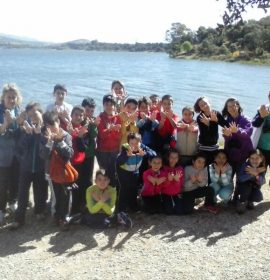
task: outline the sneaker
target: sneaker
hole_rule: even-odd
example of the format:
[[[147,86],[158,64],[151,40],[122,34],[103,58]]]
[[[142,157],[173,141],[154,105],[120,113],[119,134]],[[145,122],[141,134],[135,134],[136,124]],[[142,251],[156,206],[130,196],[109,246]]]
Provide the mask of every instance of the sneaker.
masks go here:
[[[218,210],[220,209],[214,206],[209,205],[207,206],[203,206],[202,209],[209,212],[213,214],[218,214],[220,210]]]
[[[247,204],[246,208],[249,210],[253,210],[255,208],[254,203],[249,201]]]
[[[243,202],[237,201],[236,206],[236,212],[239,214],[243,214],[246,210],[247,202]]]
[[[117,214],[118,222],[118,223],[122,224],[127,228],[132,228],[133,224],[131,219],[130,218],[126,213],[122,212],[121,212]]]
[[[12,222],[8,227],[9,230],[16,230],[22,226],[24,224],[14,221],[16,222]]]
[[[67,221],[61,220],[59,222],[59,227],[60,231],[68,231],[69,229],[69,225]]]
[[[0,210],[0,224],[1,226],[4,222],[4,216],[5,216],[2,210]]]
[[[118,221],[118,215],[113,214],[113,215],[110,216],[104,219],[104,226],[105,228],[109,228],[116,225]]]

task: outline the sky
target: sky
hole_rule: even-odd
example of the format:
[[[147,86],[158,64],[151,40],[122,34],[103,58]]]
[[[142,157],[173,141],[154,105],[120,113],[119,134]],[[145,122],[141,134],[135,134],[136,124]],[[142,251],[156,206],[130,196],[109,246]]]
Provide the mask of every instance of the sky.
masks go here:
[[[217,22],[222,22],[222,16],[226,5],[225,0],[138,0],[21,0],[10,0],[6,1],[2,0],[0,4],[1,15],[0,16],[0,33],[9,34],[37,39],[37,40],[51,42],[62,42],[79,39],[97,40],[101,42],[136,43],[134,42],[164,42],[166,30],[170,28],[172,22],[181,22],[191,29],[196,30],[199,26],[212,27],[216,27]],[[267,15],[261,9],[250,9],[244,15],[244,19],[259,19]]]

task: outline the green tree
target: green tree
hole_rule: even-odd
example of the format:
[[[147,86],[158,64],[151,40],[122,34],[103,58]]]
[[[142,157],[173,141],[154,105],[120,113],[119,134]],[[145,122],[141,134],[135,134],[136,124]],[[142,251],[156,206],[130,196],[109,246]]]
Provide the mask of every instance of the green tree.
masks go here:
[[[190,43],[192,42],[186,41],[182,43],[181,47],[182,51],[184,51],[186,53],[190,53],[192,50],[193,49],[193,45]]]

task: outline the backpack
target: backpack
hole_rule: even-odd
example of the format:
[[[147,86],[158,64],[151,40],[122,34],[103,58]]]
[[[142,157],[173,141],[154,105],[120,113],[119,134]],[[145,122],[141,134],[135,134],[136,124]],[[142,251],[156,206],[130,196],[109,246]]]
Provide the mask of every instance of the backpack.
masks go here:
[[[65,162],[61,157],[56,150],[53,150],[51,156],[49,168],[49,172],[51,180],[56,183],[61,184],[71,184],[75,182],[78,178],[78,173],[74,167],[72,166],[70,162]]]

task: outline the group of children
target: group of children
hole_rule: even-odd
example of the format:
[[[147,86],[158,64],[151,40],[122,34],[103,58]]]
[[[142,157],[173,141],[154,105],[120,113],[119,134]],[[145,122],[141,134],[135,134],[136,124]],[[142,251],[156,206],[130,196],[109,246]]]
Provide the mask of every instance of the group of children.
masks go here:
[[[239,214],[254,208],[254,202],[260,202],[263,198],[260,188],[265,182],[265,173],[270,161],[270,114],[269,105],[262,105],[252,121],[245,116],[238,100],[231,98],[227,100],[221,113],[213,109],[205,96],[198,98],[193,107],[184,107],[180,118],[173,110],[173,99],[171,95],[143,97],[138,100],[127,96],[123,84],[119,81],[112,81],[111,93],[103,96],[103,112],[95,116],[96,103],[93,98],[85,98],[80,105],[73,106],[64,101],[68,91],[64,85],[56,84],[53,93],[55,101],[43,111],[38,103],[30,102],[22,111],[20,106],[22,99],[20,91],[16,85],[8,84],[3,87],[0,108],[0,224],[3,224],[7,209],[14,214],[14,221],[8,226],[12,229],[17,229],[25,223],[26,211],[29,204],[29,188],[33,185],[34,212],[38,220],[45,221],[49,201],[54,222],[63,230],[68,230],[70,223],[77,222],[94,227],[109,227],[115,224],[122,224],[127,227],[132,227],[132,222],[128,213],[142,211],[152,214],[163,213],[170,215],[191,214],[199,198],[203,198],[204,202],[201,208],[216,215],[219,211],[219,204],[226,206],[233,201]],[[219,126],[225,139],[224,149],[219,149]],[[99,167],[93,179],[95,157]]]

